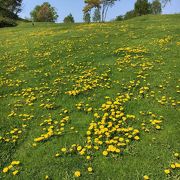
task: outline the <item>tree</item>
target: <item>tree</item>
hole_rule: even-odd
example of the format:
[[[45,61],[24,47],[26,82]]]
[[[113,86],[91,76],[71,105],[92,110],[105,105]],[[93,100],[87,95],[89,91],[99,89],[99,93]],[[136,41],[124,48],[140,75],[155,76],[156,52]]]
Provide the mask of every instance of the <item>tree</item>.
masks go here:
[[[92,10],[90,9],[96,8],[100,8],[101,0],[84,0],[85,4],[86,4],[84,8],[83,9],[84,12],[87,13],[85,12],[89,12]]]
[[[53,7],[47,2],[45,2],[41,5],[37,5],[34,9],[30,14],[33,20],[37,22],[54,22],[56,21],[58,17],[57,12],[56,12],[54,7]]]
[[[64,18],[64,23],[74,23],[75,22],[73,17],[71,13],[69,15]]]
[[[96,8],[93,15],[93,21],[96,22],[100,22],[101,20],[101,13],[99,8]]]
[[[113,6],[117,0],[103,0],[101,1],[102,5],[102,12],[101,16],[102,18],[102,22],[104,22],[106,18],[107,14],[109,8]]]
[[[168,2],[171,2],[171,0],[161,0],[161,1],[163,5],[164,8]]]
[[[133,18],[137,16],[137,15],[134,10],[130,10],[132,11],[128,11],[124,16],[124,18],[125,20]]]
[[[116,17],[115,20],[116,21],[122,21],[124,19],[122,15],[120,15]]]
[[[0,0],[0,7],[9,11],[15,14],[19,14],[17,13],[21,12],[22,8],[21,10],[22,3],[22,0]]]
[[[151,5],[152,13],[155,14],[161,14],[162,10],[161,2],[158,0],[154,0]]]
[[[91,16],[89,12],[85,13],[84,12],[84,17],[83,18],[84,22],[89,23],[91,22]]]
[[[6,17],[12,18],[16,18],[18,17],[17,14],[21,12],[22,0],[0,0],[0,15]]]
[[[143,15],[150,14],[151,12],[151,5],[152,4],[148,3],[148,0],[137,0],[134,7],[135,13],[140,16]]]
[[[116,1],[119,1],[117,0],[85,0],[86,5],[85,6],[83,10],[84,12],[88,12],[92,10],[94,8],[98,8],[99,10],[100,12],[101,10],[101,21],[104,22],[106,18],[108,10],[108,9],[114,5]]]

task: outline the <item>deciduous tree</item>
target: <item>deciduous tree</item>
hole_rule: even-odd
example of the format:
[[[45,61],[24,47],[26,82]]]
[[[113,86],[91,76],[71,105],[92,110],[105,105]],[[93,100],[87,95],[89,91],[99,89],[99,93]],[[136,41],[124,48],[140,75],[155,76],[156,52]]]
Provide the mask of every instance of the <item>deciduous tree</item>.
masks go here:
[[[93,15],[93,21],[96,22],[100,22],[101,20],[101,13],[99,8],[96,8]]]
[[[135,4],[134,9],[135,13],[140,16],[143,15],[150,14],[151,12],[151,4],[147,2],[149,1],[147,0],[137,0]]]
[[[13,14],[19,14],[17,13],[21,12],[22,8],[21,10],[22,2],[22,0],[0,0],[0,7],[10,11],[11,12],[15,13]]]
[[[38,4],[31,13],[30,12],[32,18],[33,18],[34,21],[41,22],[55,22],[57,20],[58,16],[56,11],[54,7],[51,6],[48,2],[44,2],[43,4],[39,6]]]
[[[113,6],[117,0],[85,0],[86,5],[85,6],[83,10],[84,12],[88,12],[90,11],[94,8],[100,9],[98,10],[101,11],[101,21],[104,22],[106,18],[108,10],[109,10],[109,8]]]
[[[4,17],[15,18],[19,17],[16,15],[21,12],[22,8],[22,0],[0,0],[0,15]]]
[[[89,23],[91,22],[91,16],[89,12],[85,12],[87,13],[84,13],[84,17],[83,18],[84,22]]]
[[[74,23],[74,21],[75,23],[74,18],[71,13],[69,15],[64,18],[64,23]]]
[[[122,15],[120,15],[116,17],[115,20],[116,21],[122,21],[124,19]]]
[[[133,18],[137,16],[134,10],[133,10],[126,12],[126,13],[124,17],[125,20]]]
[[[158,0],[154,0],[151,5],[152,13],[155,14],[161,14],[162,10],[161,2]]]

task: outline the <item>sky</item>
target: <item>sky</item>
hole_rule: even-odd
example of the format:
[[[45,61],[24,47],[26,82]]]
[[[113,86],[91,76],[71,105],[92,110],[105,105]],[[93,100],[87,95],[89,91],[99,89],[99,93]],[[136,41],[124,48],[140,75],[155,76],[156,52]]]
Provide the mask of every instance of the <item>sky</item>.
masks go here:
[[[58,22],[62,22],[65,16],[66,16],[71,13],[73,16],[75,20],[75,22],[82,22],[83,20],[83,14],[82,10],[84,6],[84,0],[23,0],[23,9],[21,13],[18,15],[23,18],[27,17],[29,18],[30,17],[30,13],[34,8],[36,5],[40,5],[44,2],[49,2],[52,6],[56,8],[56,10],[58,13],[59,17],[57,21]],[[116,2],[115,6],[112,7],[108,12],[107,16],[107,20],[111,20],[117,16],[119,15],[123,15],[128,11],[133,9],[134,5],[134,4],[136,0],[121,0],[118,2]],[[163,14],[167,14],[180,13],[180,0],[172,0],[172,2],[167,4],[165,8],[163,10]]]

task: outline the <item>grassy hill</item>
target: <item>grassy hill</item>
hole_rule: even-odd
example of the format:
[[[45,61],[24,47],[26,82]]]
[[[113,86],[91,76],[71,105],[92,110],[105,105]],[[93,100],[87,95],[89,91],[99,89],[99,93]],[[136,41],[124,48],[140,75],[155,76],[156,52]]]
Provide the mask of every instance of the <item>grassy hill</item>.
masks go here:
[[[179,179],[179,153],[180,141],[179,137],[180,127],[179,99],[180,67],[180,35],[180,15],[172,15],[154,16],[150,15],[136,18],[128,21],[100,24],[72,24],[68,25],[45,23],[37,23],[34,27],[29,23],[22,23],[17,27],[0,29],[0,137],[0,179],[76,179],[80,175],[79,179],[98,180],[131,180],[148,179],[145,175],[154,180]]]

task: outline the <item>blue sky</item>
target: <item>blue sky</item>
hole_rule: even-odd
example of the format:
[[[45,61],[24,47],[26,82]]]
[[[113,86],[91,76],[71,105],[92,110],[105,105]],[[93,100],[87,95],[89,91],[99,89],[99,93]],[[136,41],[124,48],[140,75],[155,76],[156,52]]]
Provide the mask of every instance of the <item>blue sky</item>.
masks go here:
[[[58,14],[59,15],[58,22],[62,22],[65,16],[67,16],[71,12],[74,17],[76,22],[82,22],[82,19],[83,15],[82,10],[84,6],[84,0],[23,0],[23,10],[20,14],[21,17],[30,17],[30,15],[29,15],[33,8],[37,5],[39,5],[46,1],[47,2],[49,2],[52,6],[56,7]],[[124,14],[128,11],[133,9],[134,5],[134,4],[136,0],[121,0],[119,3],[118,1],[114,7],[113,7],[108,11],[107,20],[110,20],[119,15],[123,15]],[[172,2],[167,5],[163,10],[163,14],[167,14],[180,13],[180,0],[172,0]]]

